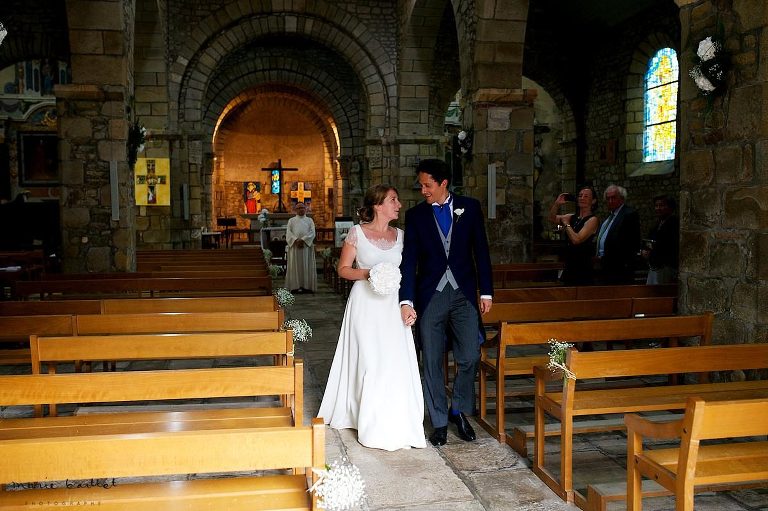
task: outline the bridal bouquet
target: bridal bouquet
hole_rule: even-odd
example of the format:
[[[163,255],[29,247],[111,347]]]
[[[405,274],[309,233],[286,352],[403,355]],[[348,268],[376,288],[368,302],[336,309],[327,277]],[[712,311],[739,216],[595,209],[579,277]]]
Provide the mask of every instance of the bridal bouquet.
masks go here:
[[[319,478],[309,491],[317,495],[320,507],[330,511],[350,510],[360,505],[365,498],[365,484],[357,467],[343,458],[341,463],[334,461],[331,466],[326,465],[326,470],[312,470]]]
[[[391,263],[385,262],[373,266],[370,270],[368,280],[372,289],[376,294],[384,296],[394,294],[399,290],[401,278],[401,274],[399,268]]]

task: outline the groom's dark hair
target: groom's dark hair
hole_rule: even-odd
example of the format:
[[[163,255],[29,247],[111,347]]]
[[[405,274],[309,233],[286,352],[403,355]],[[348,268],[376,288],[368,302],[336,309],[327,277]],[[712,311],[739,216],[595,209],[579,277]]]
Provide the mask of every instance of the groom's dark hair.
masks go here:
[[[447,180],[450,186],[451,180],[451,172],[446,162],[439,159],[426,159],[420,161],[416,170],[417,174],[423,172],[430,175],[439,185],[443,180]]]

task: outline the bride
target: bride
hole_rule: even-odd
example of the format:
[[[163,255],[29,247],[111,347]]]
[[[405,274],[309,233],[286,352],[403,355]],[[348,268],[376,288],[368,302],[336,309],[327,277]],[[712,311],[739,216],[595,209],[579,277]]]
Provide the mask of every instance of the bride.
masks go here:
[[[416,317],[409,318],[406,325],[401,318],[397,292],[385,295],[376,294],[367,280],[371,268],[384,261],[399,267],[403,246],[403,231],[388,224],[397,219],[401,206],[396,188],[377,184],[366,192],[363,206],[358,212],[362,222],[350,230],[343,246],[338,266],[339,277],[355,281],[348,299],[337,346],[318,416],[335,429],[357,428],[358,440],[363,446],[391,451],[403,448],[427,446],[423,428],[424,403],[411,326]]]

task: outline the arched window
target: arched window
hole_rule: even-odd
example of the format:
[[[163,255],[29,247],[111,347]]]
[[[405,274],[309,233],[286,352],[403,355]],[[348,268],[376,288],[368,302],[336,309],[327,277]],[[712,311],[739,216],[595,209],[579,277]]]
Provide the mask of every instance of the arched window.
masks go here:
[[[672,160],[675,156],[679,65],[676,52],[671,48],[662,48],[650,60],[645,76],[644,100],[643,162],[649,162]]]

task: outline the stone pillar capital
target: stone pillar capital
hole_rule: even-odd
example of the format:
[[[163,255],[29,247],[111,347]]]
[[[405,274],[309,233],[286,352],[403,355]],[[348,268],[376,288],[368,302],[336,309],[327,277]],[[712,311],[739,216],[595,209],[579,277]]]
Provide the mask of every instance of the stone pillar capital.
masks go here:
[[[470,100],[475,108],[491,107],[496,106],[508,106],[525,104],[526,105],[532,106],[539,92],[535,89],[479,88],[470,95]]]

